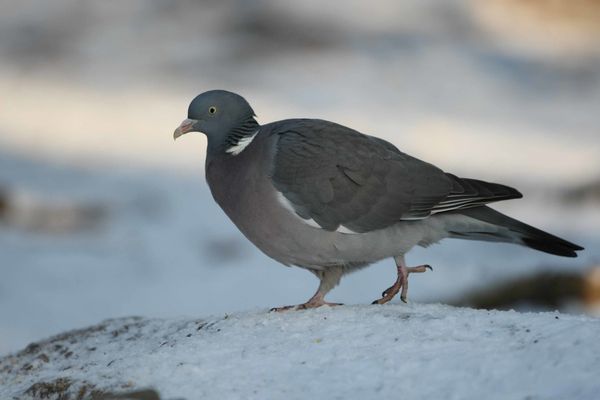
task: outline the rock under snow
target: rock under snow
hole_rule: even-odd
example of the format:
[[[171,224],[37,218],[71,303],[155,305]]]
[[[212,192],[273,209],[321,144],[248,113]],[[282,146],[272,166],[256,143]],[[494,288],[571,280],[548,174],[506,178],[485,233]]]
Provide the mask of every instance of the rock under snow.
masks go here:
[[[506,399],[570,398],[593,399],[600,393],[600,362],[600,319],[554,313],[527,313],[476,310],[439,305],[410,304],[381,306],[352,306],[283,313],[253,312],[206,319],[144,319],[136,317],[108,320],[89,328],[68,332],[29,346],[20,352],[0,359],[0,399],[38,398],[61,399],[100,398],[103,394],[153,388],[165,399],[247,399],[392,398],[462,399],[467,398]]]

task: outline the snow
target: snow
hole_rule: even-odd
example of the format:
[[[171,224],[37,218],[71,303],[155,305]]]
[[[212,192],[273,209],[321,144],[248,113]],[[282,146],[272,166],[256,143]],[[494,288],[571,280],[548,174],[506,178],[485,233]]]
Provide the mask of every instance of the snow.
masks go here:
[[[202,319],[157,319],[129,318],[108,320],[86,329],[66,333],[36,344],[19,353],[0,360],[0,398],[20,397],[35,383],[50,382],[63,377],[72,381],[71,393],[75,393],[82,384],[100,391],[116,392],[154,387],[164,399],[235,398],[253,399],[280,398],[296,399],[317,398],[363,399],[368,398],[430,398],[463,399],[468,398],[595,399],[600,389],[597,373],[600,366],[599,319],[555,313],[527,313],[471,310],[436,304],[410,304],[379,306],[347,306],[286,313],[270,313],[263,310]]]

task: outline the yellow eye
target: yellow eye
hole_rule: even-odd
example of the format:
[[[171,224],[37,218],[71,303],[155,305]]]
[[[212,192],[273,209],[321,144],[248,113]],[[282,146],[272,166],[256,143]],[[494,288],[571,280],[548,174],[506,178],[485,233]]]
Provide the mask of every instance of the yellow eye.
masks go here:
[[[214,106],[209,107],[209,110],[208,110],[210,114],[215,114],[217,110],[218,109]]]

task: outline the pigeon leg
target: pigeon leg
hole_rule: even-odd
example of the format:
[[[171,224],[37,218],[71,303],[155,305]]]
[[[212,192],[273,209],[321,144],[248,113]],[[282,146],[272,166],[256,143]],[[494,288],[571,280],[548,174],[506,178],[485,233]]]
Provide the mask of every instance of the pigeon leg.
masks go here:
[[[397,293],[401,291],[401,300],[406,303],[408,287],[408,277],[410,273],[420,273],[424,272],[428,269],[433,270],[431,266],[427,265],[421,265],[414,267],[407,267],[403,256],[394,257],[396,263],[398,276],[396,282],[382,293],[382,298],[376,300],[371,304],[384,304],[390,301]]]
[[[315,294],[306,302],[302,304],[289,306],[277,307],[271,309],[271,311],[278,312],[292,310],[302,310],[320,307],[325,305],[330,306],[336,306],[343,305],[340,303],[329,303],[324,300],[326,294],[334,287],[338,284],[343,273],[343,267],[329,267],[326,269],[317,271],[311,270],[320,280],[320,284]]]

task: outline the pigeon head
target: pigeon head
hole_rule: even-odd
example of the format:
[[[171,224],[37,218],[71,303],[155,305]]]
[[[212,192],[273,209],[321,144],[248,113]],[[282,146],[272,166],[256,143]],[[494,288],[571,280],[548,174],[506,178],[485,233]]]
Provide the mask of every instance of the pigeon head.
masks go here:
[[[254,118],[254,112],[248,102],[242,97],[234,93],[222,90],[211,90],[196,96],[190,104],[188,110],[188,116],[174,132],[174,140],[188,132],[202,132],[208,137],[208,152],[223,152],[236,155],[247,145],[258,131],[259,125]]]

